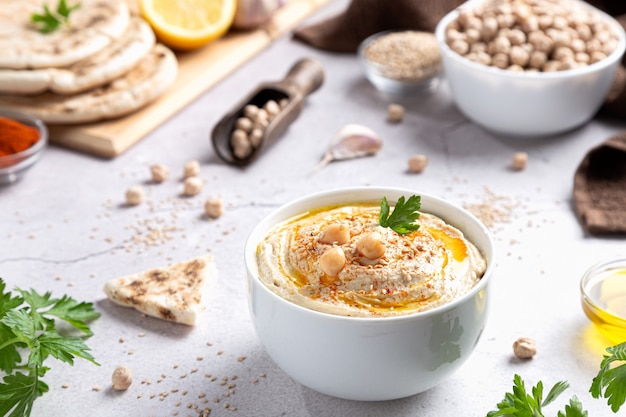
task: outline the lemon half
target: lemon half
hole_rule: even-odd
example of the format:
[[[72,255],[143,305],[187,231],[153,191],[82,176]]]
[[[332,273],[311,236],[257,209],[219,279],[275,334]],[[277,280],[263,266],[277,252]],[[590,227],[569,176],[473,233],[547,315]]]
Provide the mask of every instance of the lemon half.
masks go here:
[[[139,7],[142,16],[151,26],[160,42],[174,49],[189,50],[198,48],[224,35],[232,25],[236,10],[236,0],[139,0]]]

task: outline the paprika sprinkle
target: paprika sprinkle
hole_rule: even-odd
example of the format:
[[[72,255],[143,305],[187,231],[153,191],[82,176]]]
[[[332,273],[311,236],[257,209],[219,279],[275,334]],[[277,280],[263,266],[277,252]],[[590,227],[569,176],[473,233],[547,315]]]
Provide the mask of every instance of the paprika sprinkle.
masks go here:
[[[24,151],[34,145],[39,139],[40,135],[37,129],[14,120],[0,116],[0,156],[6,156]]]

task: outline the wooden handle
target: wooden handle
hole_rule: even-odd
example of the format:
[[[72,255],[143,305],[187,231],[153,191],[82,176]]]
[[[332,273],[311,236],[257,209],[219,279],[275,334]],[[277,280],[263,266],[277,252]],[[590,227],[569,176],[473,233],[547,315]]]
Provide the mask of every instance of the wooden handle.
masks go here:
[[[305,58],[296,62],[291,68],[283,81],[289,84],[300,92],[304,96],[305,96],[317,90],[322,85],[324,78],[324,71],[322,65],[316,60],[309,58]]]

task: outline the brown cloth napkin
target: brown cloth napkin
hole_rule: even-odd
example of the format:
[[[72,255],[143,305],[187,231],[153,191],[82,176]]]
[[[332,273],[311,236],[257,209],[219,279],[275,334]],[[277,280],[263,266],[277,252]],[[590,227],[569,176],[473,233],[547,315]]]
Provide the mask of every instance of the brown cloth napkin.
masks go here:
[[[574,203],[580,223],[586,231],[592,234],[609,234],[626,233],[626,132],[621,132],[589,151],[577,169],[574,178]]]

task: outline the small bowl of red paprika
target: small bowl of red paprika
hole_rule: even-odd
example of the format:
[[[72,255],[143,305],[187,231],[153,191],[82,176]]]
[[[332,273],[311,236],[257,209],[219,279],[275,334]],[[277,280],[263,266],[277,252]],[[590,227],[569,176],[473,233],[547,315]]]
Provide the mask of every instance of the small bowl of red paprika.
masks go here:
[[[46,146],[48,141],[48,131],[46,126],[40,119],[28,114],[16,111],[0,109],[0,185],[10,184],[21,179],[25,172],[37,162]]]

